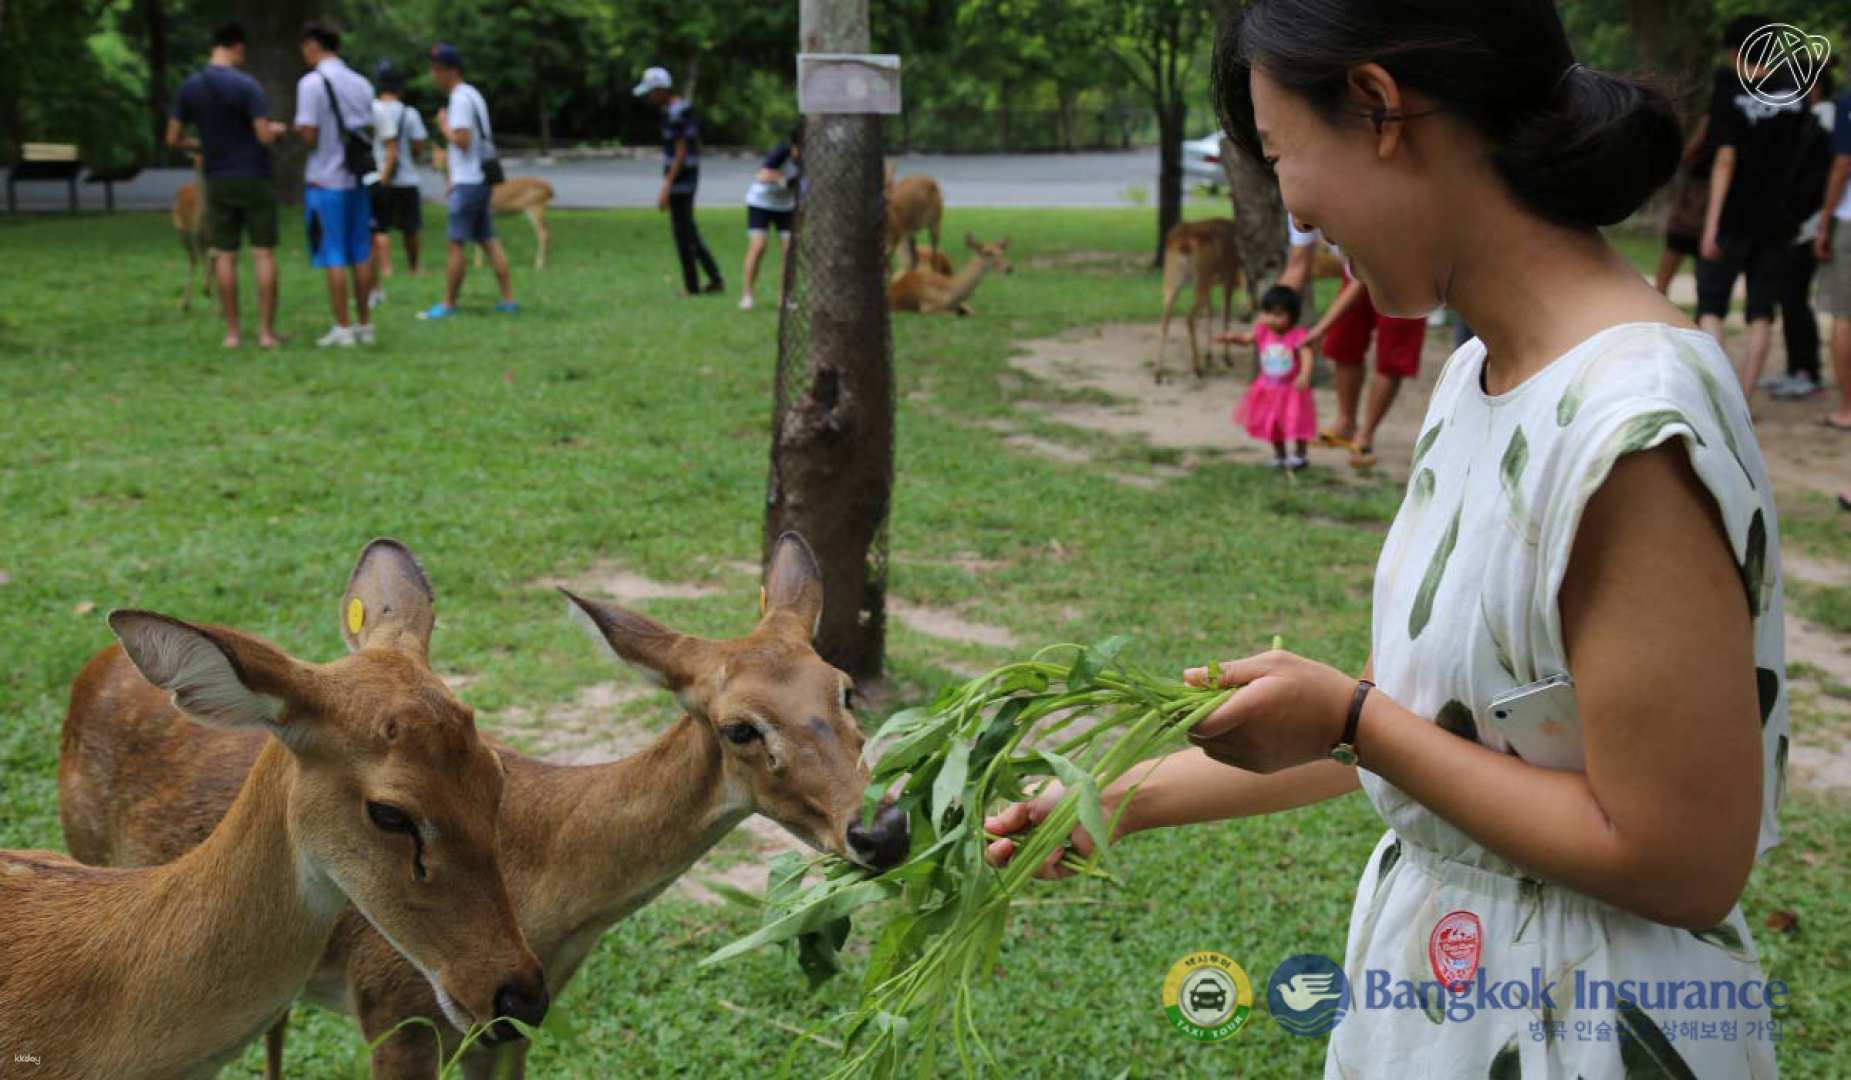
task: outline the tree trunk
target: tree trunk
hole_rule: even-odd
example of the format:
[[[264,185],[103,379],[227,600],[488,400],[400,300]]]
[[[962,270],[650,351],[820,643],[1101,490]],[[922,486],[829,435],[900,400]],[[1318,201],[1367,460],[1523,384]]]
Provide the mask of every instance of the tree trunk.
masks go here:
[[[1186,105],[1179,91],[1166,87],[1163,92],[1165,99],[1158,105],[1157,114],[1160,146],[1157,211],[1158,215],[1154,265],[1161,268],[1164,242],[1171,228],[1181,220],[1183,188],[1182,181],[1181,146]]]
[[[696,52],[690,52],[687,59],[684,82],[680,93],[691,105],[695,103],[695,94],[697,89],[700,67],[700,54]]]
[[[1284,267],[1287,243],[1285,211],[1276,185],[1259,164],[1235,148],[1233,142],[1224,134],[1220,141],[1220,160],[1228,180],[1239,253],[1249,292],[1249,307],[1257,307],[1258,297],[1277,280]]]
[[[149,75],[148,87],[153,137],[153,154],[156,159],[166,156],[164,141],[169,103],[167,86],[168,50],[166,19],[161,0],[140,0],[148,37],[148,53]]]
[[[270,118],[292,126],[292,131],[274,143],[272,149],[278,193],[284,202],[292,204],[300,202],[307,148],[293,133],[296,81],[304,71],[297,36],[303,24],[320,9],[306,0],[234,0],[233,14],[247,30],[246,71],[263,85]]]
[[[894,390],[883,262],[884,212],[880,117],[871,115],[807,115],[803,164],[809,185],[800,212],[796,254],[789,276],[792,305],[781,308],[780,351],[764,535],[766,557],[783,531],[796,531],[813,546],[823,573],[826,601],[814,641],[821,656],[858,679],[878,677],[883,665],[885,617],[885,533],[891,500],[894,428]],[[869,47],[867,0],[801,0],[800,52],[864,52]]]

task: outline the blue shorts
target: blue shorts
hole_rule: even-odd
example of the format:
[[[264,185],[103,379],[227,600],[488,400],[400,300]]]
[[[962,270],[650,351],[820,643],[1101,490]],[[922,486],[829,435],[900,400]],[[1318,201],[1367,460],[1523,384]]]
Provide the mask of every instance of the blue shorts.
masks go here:
[[[453,184],[448,199],[448,240],[453,243],[484,243],[494,238],[490,207],[492,188],[486,184]]]
[[[370,258],[372,247],[370,198],[365,188],[334,189],[309,186],[304,193],[305,216],[313,267],[330,268],[361,265]]]

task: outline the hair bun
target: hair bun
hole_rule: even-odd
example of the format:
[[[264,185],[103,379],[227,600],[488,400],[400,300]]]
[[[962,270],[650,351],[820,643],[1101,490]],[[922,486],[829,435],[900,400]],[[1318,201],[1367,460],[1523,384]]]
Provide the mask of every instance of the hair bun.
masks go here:
[[[1632,79],[1611,75],[1577,64],[1564,71],[1545,110],[1519,123],[1499,144],[1492,156],[1497,169],[1519,198],[1545,217],[1564,225],[1590,227],[1617,224],[1635,211],[1672,176],[1682,155],[1681,127],[1668,99],[1656,89]]]

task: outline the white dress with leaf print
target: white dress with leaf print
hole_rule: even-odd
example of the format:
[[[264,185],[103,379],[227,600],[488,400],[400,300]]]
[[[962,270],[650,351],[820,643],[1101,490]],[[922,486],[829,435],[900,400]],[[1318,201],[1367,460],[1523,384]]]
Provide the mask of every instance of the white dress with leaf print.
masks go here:
[[[1763,802],[1758,853],[1775,844],[1788,744],[1778,532],[1770,485],[1735,372],[1707,334],[1642,322],[1599,332],[1519,386],[1494,398],[1480,388],[1485,347],[1475,339],[1456,351],[1436,386],[1416,447],[1409,488],[1376,567],[1372,634],[1376,682],[1391,698],[1453,733],[1501,752],[1517,753],[1486,705],[1506,691],[1567,670],[1557,598],[1582,512],[1619,457],[1677,440],[1725,523],[1751,610],[1763,741]],[[1345,964],[1353,1000],[1328,1042],[1326,1078],[1393,1077],[1552,1080],[1659,1077],[1733,1080],[1776,1075],[1756,946],[1738,907],[1716,928],[1699,934],[1654,923],[1515,869],[1366,769],[1362,786],[1390,828],[1370,856],[1352,913]],[[1403,1009],[1379,990],[1437,981],[1430,952],[1437,924],[1456,911],[1477,916],[1479,974],[1460,999],[1402,994]],[[1585,767],[1578,738],[1561,726],[1543,725],[1549,760]],[[1669,980],[1699,981],[1699,989],[1665,987]]]

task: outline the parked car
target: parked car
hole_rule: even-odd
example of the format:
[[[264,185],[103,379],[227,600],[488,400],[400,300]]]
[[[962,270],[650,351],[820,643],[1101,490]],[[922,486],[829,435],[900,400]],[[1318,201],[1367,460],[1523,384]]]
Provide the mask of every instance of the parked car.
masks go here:
[[[1203,183],[1216,190],[1225,184],[1226,177],[1220,162],[1220,132],[1214,132],[1200,138],[1183,142],[1182,166],[1186,180],[1192,183]]]

